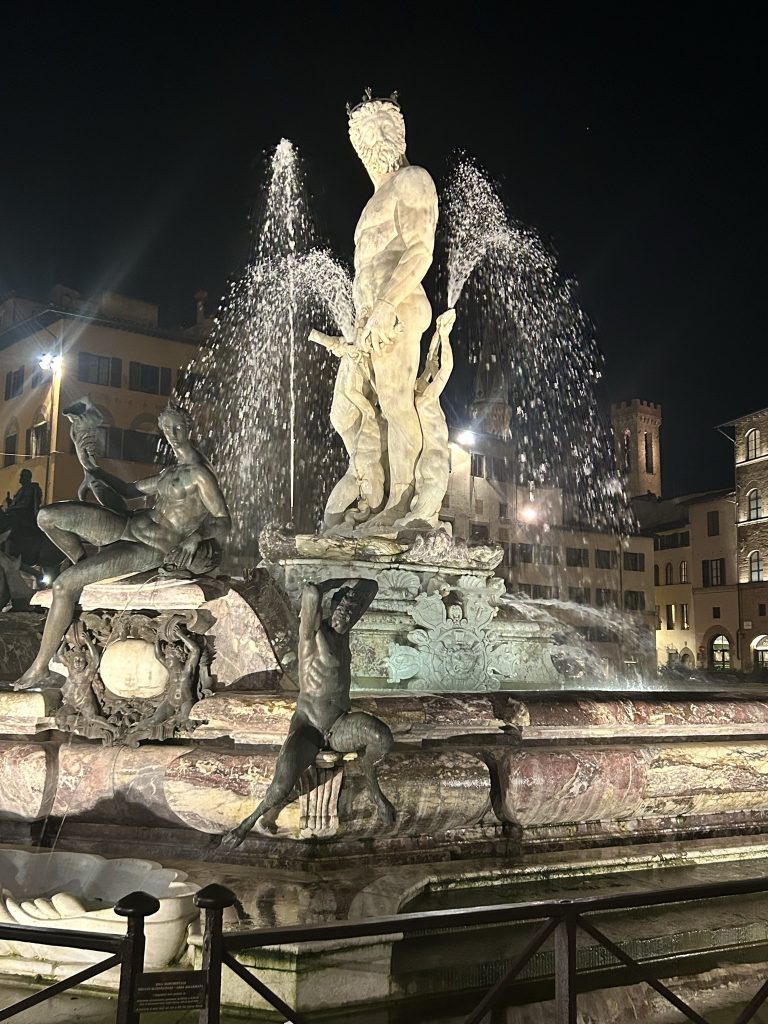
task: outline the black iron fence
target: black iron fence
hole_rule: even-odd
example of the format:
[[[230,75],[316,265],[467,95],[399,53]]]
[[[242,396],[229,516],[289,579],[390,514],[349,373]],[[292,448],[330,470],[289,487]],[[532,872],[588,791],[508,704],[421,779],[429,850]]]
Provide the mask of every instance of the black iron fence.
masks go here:
[[[223,931],[224,911],[238,902],[235,894],[223,886],[210,885],[196,894],[195,901],[205,914],[201,971],[144,972],[144,919],[159,908],[158,900],[144,893],[133,893],[116,904],[115,911],[128,919],[126,936],[108,936],[38,927],[0,925],[0,940],[46,944],[106,952],[112,956],[0,1011],[0,1022],[119,965],[120,979],[116,1024],[140,1024],[141,1013],[163,1009],[199,1009],[199,1024],[220,1024],[222,969],[227,967],[292,1024],[309,1024],[309,1017],[291,1008],[251,970],[236,959],[236,953],[268,947],[349,940],[370,937],[417,935],[523,922],[531,925],[531,937],[510,968],[483,997],[465,1019],[465,1024],[482,1024],[493,1010],[506,1005],[511,987],[529,961],[551,936],[554,944],[556,1024],[577,1024],[577,934],[580,929],[620,963],[633,981],[647,983],[694,1024],[709,1024],[705,1018],[665,985],[652,965],[639,963],[590,920],[593,914],[763,893],[768,892],[768,878],[677,887],[659,891],[406,914],[346,922]],[[768,998],[768,978],[741,1012],[733,1024],[747,1024]]]

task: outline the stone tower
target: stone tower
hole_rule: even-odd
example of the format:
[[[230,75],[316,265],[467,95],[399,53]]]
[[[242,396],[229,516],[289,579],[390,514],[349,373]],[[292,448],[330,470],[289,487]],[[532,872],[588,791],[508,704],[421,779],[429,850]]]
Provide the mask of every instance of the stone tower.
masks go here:
[[[469,410],[471,423],[478,432],[497,436],[505,440],[510,438],[510,423],[512,411],[509,401],[508,386],[503,371],[497,363],[486,363],[480,365],[475,375],[473,400]]]
[[[650,493],[661,498],[660,430],[662,419],[661,408],[658,404],[638,399],[611,404],[611,421],[613,430],[617,467],[626,478],[628,495],[634,497]]]

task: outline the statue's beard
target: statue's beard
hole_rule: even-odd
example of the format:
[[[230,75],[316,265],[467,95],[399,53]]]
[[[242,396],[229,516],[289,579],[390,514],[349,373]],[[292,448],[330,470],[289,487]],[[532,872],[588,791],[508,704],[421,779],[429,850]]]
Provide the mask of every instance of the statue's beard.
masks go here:
[[[357,149],[358,155],[368,171],[378,174],[388,173],[398,169],[403,165],[404,153],[401,145],[395,142],[380,140],[372,146],[368,146],[362,143],[358,143]]]

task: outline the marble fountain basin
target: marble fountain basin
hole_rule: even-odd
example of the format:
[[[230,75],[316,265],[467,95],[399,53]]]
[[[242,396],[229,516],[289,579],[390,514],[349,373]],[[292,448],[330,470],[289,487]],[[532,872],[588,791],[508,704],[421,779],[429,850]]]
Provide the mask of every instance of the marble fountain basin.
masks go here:
[[[33,929],[48,927],[112,934],[124,934],[127,921],[115,913],[113,907],[124,895],[141,889],[160,900],[160,911],[145,920],[146,949],[145,968],[158,969],[175,962],[185,950],[188,925],[199,915],[192,899],[199,887],[189,882],[185,873],[152,861],[133,858],[108,859],[94,854],[59,852],[37,852],[0,848],[0,922],[23,925]],[[24,943],[0,941],[0,957],[12,957],[22,961],[43,960],[51,964],[70,963],[94,963],[106,957],[104,953],[47,945],[32,938]]]

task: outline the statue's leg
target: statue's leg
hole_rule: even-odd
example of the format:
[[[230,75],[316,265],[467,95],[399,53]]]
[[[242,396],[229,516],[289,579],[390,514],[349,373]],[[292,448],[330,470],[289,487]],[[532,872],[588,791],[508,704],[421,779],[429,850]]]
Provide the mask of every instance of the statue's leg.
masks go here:
[[[66,501],[43,507],[38,514],[38,525],[54,544],[75,564],[85,556],[84,541],[100,547],[112,544],[120,540],[127,523],[127,517],[97,505],[71,501]]]
[[[422,328],[420,321],[402,323],[402,330],[391,343],[371,355],[376,389],[382,414],[387,426],[387,442],[389,462],[389,496],[384,510],[376,517],[379,525],[391,524],[408,511],[413,494],[416,461],[422,448],[421,426],[415,406],[414,390],[418,369]]]
[[[359,761],[366,778],[371,797],[377,807],[382,822],[387,825],[393,825],[396,819],[395,809],[383,793],[377,776],[376,767],[391,749],[393,744],[393,737],[389,728],[383,721],[367,713],[354,711],[347,714],[334,725],[330,737],[332,749],[340,753],[350,753],[363,751]]]
[[[312,764],[323,745],[323,735],[303,718],[299,724],[292,728],[278,756],[272,781],[263,799],[253,812],[236,827],[224,835],[221,846],[228,850],[239,846],[261,817],[274,808],[288,801],[303,771]]]
[[[16,689],[27,689],[39,684],[48,675],[48,663],[58,649],[66,631],[72,623],[75,608],[83,589],[86,585],[113,577],[160,567],[163,560],[163,552],[139,543],[121,541],[109,545],[93,555],[83,559],[65,570],[53,583],[51,607],[47,616],[39,653],[31,666],[14,685]],[[95,511],[106,512],[98,509],[94,506]]]

